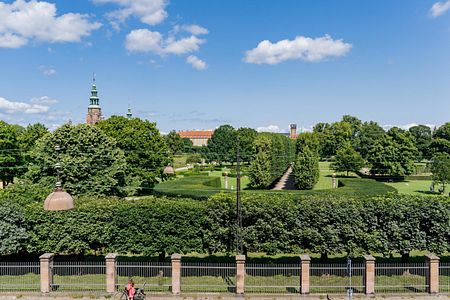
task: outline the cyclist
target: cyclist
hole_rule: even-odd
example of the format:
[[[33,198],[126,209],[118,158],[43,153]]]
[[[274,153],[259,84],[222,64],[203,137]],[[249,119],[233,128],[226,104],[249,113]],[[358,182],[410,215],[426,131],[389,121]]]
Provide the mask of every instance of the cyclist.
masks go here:
[[[129,278],[128,283],[126,288],[127,292],[128,300],[133,300],[136,292],[132,278]]]

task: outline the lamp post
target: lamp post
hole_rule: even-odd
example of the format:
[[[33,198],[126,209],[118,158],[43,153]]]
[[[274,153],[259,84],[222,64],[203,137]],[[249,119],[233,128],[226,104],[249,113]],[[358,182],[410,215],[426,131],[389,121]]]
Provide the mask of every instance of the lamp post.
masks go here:
[[[70,194],[69,194],[63,190],[62,185],[60,179],[60,171],[61,165],[59,155],[60,147],[57,143],[54,148],[57,155],[57,163],[55,164],[55,168],[57,172],[57,176],[54,191],[47,196],[44,203],[44,210],[50,211],[54,211],[69,210],[74,208],[74,203],[73,199]]]
[[[236,178],[236,225],[237,229],[236,240],[236,250],[237,254],[243,254],[242,236],[242,221],[241,204],[240,189],[241,191],[240,172],[240,153],[239,136],[237,139],[237,155]]]

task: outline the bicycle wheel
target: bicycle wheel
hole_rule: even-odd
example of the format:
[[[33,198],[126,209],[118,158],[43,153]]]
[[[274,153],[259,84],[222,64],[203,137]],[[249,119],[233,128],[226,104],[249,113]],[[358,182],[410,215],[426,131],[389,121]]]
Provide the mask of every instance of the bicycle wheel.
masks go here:
[[[114,295],[113,299],[116,300],[127,300],[127,296],[126,293],[122,292],[116,292]]]

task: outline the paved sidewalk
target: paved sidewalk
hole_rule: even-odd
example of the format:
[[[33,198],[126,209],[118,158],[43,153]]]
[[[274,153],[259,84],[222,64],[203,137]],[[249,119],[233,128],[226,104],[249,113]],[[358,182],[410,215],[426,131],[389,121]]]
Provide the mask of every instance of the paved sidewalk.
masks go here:
[[[295,190],[295,180],[292,166],[290,166],[285,173],[276,184],[273,189],[274,190]]]

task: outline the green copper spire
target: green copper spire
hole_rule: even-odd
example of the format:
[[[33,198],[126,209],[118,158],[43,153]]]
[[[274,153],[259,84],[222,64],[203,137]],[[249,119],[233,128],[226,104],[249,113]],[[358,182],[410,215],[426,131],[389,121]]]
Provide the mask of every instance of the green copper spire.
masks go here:
[[[90,102],[90,106],[99,106],[99,101],[98,94],[95,82],[95,73],[93,76],[93,82],[91,91]]]
[[[126,115],[128,119],[132,119],[132,112],[130,107],[129,105],[128,110],[127,115]]]

